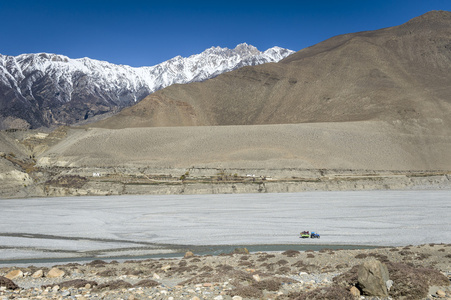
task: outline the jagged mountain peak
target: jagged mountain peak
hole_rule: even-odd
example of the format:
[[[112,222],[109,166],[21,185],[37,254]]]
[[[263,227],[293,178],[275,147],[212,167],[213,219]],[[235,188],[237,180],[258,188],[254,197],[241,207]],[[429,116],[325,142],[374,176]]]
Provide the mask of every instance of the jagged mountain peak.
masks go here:
[[[275,47],[262,52],[253,46],[243,43],[232,49],[217,47],[212,47],[199,54],[195,54],[188,57],[177,56],[158,65],[135,68],[127,65],[118,65],[85,57],[73,59],[63,55],[50,53],[36,53],[14,56],[0,55],[0,129],[20,125],[19,127],[35,127],[77,123],[108,112],[113,112],[135,103],[151,93],[175,83],[185,83],[205,80],[240,67],[278,61],[295,52],[284,48]],[[21,122],[10,122],[17,119]]]

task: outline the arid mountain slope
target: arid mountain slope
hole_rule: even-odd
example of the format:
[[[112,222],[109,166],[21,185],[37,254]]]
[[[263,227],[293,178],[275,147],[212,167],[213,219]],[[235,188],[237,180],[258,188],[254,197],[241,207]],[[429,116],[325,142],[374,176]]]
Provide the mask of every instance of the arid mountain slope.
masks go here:
[[[38,165],[45,166],[78,167],[88,166],[97,167],[123,167],[188,169],[192,167],[206,168],[277,169],[290,168],[313,169],[393,170],[451,170],[451,152],[446,149],[451,146],[451,136],[412,134],[400,132],[397,127],[380,121],[357,122],[263,125],[175,127],[165,127],[129,128],[114,130],[98,128],[70,130],[67,137],[38,156]]]
[[[119,114],[94,125],[99,127],[114,128],[160,126],[277,124],[315,122],[340,122],[370,120],[430,122],[443,125],[448,124],[451,109],[451,12],[433,11],[399,26],[372,31],[341,35],[300,51],[279,62],[244,68],[219,76],[206,82],[172,86],[150,95],[133,107],[124,110]]]
[[[175,83],[198,82],[241,67],[279,61],[294,52],[291,50],[274,47],[262,52],[250,45],[243,43],[233,49],[214,47],[208,49],[201,53],[185,58],[178,56],[154,66],[135,68],[129,66],[113,64],[88,58],[74,59],[61,55],[45,53],[10,56],[0,55],[0,129],[9,129],[51,127],[72,124],[90,123],[106,117],[115,113],[124,107],[131,106],[153,92]]]
[[[239,69],[201,83],[171,86],[155,93],[117,115],[86,127],[63,127],[48,134],[34,131],[6,131],[0,133],[0,197],[134,194],[288,192],[312,190],[409,189],[451,189],[451,12],[432,12],[396,27],[339,36],[298,52],[280,62]]]

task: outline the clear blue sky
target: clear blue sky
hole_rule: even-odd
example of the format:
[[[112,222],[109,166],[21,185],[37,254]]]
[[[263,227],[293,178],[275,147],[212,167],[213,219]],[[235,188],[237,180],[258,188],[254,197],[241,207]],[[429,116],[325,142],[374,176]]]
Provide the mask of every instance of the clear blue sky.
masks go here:
[[[45,52],[61,54],[74,58],[86,57],[139,67],[154,65],[178,55],[187,56],[198,53],[212,46],[233,48],[238,44],[244,42],[254,45],[261,51],[276,45],[298,51],[335,35],[359,31],[372,30],[401,24],[412,18],[432,10],[451,10],[451,0],[412,0],[372,1],[368,0],[352,1],[322,1],[318,0],[302,1],[244,1],[227,0],[194,1],[82,0],[0,0],[0,53],[6,55]]]

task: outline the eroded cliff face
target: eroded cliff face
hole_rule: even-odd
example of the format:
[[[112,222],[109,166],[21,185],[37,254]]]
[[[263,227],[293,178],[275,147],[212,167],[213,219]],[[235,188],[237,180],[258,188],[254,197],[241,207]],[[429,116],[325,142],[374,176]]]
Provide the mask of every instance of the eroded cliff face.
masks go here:
[[[0,152],[0,198],[8,198],[108,195],[141,194],[206,194],[229,193],[275,193],[313,191],[405,189],[451,189],[451,171],[441,170],[376,170],[354,169],[319,169],[304,167],[290,167],[281,162],[280,167],[265,163],[263,158],[259,161],[243,160],[249,153],[244,153],[240,159],[234,156],[240,162],[241,167],[234,161],[223,160],[210,165],[185,167],[178,166],[164,167],[152,160],[136,160],[129,154],[129,159],[123,159],[122,163],[110,165],[103,160],[101,151],[86,161],[86,153],[77,153],[74,144],[82,143],[83,138],[90,135],[89,130],[80,129],[75,130],[64,127],[52,132],[41,132],[24,130],[0,132],[0,138],[4,152]],[[180,141],[180,146],[174,145],[183,151],[184,142]],[[68,155],[64,149],[75,151]],[[68,140],[72,141],[70,147],[66,148]],[[116,156],[122,157],[119,151]]]

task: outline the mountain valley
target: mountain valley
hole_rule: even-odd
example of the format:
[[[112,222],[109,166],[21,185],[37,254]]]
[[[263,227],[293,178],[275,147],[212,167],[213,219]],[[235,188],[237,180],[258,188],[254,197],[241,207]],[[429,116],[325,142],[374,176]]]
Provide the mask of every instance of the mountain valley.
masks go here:
[[[293,192],[309,190],[432,189],[451,189],[451,183],[451,74],[451,12],[432,11],[401,25],[374,31],[343,34],[292,54],[279,61],[240,68],[201,82],[172,85],[148,95],[144,99],[108,118],[80,126],[64,126],[54,130],[9,129],[0,132],[0,177],[3,187],[0,197],[58,196],[74,195],[236,193],[259,192]]]

